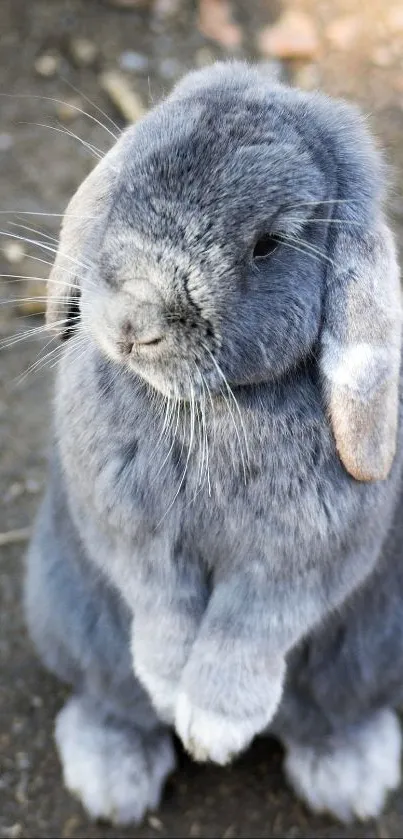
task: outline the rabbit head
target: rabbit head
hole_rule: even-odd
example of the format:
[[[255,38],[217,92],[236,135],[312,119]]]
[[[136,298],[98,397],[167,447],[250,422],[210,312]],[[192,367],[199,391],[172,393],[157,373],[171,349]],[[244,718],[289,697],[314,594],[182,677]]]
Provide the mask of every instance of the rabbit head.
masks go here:
[[[319,94],[306,94],[273,82],[265,71],[230,62],[188,75],[161,104],[135,126],[129,128],[81,186],[66,211],[49,290],[48,320],[67,336],[71,330],[70,313],[81,311],[80,329],[89,333],[105,354],[164,393],[184,399],[204,389],[222,390],[225,380],[234,387],[274,381],[311,359],[318,364],[324,395],[339,454],[347,470],[359,480],[385,478],[392,464],[396,438],[401,322],[400,287],[393,240],[382,216],[384,168],[355,109]]]

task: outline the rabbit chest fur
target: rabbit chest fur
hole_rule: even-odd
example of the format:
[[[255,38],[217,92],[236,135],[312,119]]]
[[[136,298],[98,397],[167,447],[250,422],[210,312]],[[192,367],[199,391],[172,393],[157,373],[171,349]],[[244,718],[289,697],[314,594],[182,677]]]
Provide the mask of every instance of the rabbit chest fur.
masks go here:
[[[60,368],[56,405],[56,437],[71,506],[91,558],[109,574],[112,560],[108,538],[121,545],[125,564],[121,590],[125,596],[128,578],[141,574],[144,549],[154,567],[159,568],[159,544],[175,560],[180,554],[187,570],[194,564],[210,582],[232,569],[255,578],[257,589],[260,579],[277,573],[283,580],[284,607],[287,611],[287,582],[292,598],[299,576],[323,570],[323,594],[347,574],[351,583],[367,572],[379,554],[397,499],[398,461],[387,483],[369,484],[356,482],[341,465],[325,412],[316,364],[304,365],[278,384],[256,386],[251,394],[247,388],[236,392],[237,406],[227,393],[204,407],[204,415],[193,406],[155,397],[150,388],[100,355],[91,342],[84,353],[68,353]],[[101,538],[85,537],[87,516],[95,526]],[[168,410],[172,413],[170,427],[165,420]]]

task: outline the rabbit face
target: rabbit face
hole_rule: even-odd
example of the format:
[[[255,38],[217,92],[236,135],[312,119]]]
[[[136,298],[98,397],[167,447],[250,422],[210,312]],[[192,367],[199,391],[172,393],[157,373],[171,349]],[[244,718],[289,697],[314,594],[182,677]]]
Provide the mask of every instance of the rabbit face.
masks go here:
[[[118,362],[127,365],[161,391],[186,398],[192,390],[197,394],[206,382],[211,389],[223,387],[223,376],[233,385],[274,379],[308,355],[319,331],[324,271],[327,225],[310,223],[318,209],[318,202],[332,198],[336,186],[322,170],[314,150],[295,132],[289,131],[286,143],[283,139],[279,112],[267,113],[261,104],[241,100],[230,94],[218,102],[213,95],[200,102],[166,102],[130,133],[129,149],[96,261],[80,292],[84,327],[89,329],[103,351]]]
[[[396,448],[402,315],[401,296],[395,244],[383,211],[385,169],[363,121],[353,107],[319,94],[304,93],[273,83],[266,70],[232,62],[189,74],[164,102],[122,136],[81,185],[67,208],[48,294],[47,320],[63,337],[71,334],[71,313],[81,297],[82,326],[107,355],[164,393],[186,399],[209,387],[211,392],[228,386],[272,382],[287,373],[302,374],[303,360],[313,359],[338,451],[347,471],[359,481],[387,478]]]

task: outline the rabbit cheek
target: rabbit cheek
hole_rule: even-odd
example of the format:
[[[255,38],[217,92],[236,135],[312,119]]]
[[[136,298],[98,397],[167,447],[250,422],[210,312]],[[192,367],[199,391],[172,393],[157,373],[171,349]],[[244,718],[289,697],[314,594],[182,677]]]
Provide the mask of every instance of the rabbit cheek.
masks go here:
[[[113,310],[114,306],[113,299],[106,295],[101,290],[94,292],[84,288],[82,292],[80,306],[81,310],[82,328],[91,338],[104,356],[115,362],[122,362],[122,354],[119,348],[117,338],[117,331],[114,323]]]

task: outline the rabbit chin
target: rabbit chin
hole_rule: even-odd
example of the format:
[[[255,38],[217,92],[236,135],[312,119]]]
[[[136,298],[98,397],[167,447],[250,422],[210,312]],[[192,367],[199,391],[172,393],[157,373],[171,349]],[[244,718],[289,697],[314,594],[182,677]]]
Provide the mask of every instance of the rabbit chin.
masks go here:
[[[155,390],[159,391],[162,395],[168,398],[173,398],[185,402],[200,398],[203,393],[202,384],[189,375],[188,373],[186,383],[182,381],[167,369],[160,370],[151,368],[143,369],[139,365],[130,363],[129,368]]]
[[[94,321],[86,320],[83,325],[87,335],[104,357],[145,382],[168,398],[174,398],[184,401],[189,401],[193,398],[197,399],[203,395],[204,389],[202,377],[196,367],[192,370],[189,364],[173,358],[171,364],[167,358],[160,361],[156,359],[140,359],[130,354],[125,354],[119,346],[119,342],[113,329],[105,325],[102,331]],[[213,382],[209,383],[212,389],[214,388]]]

